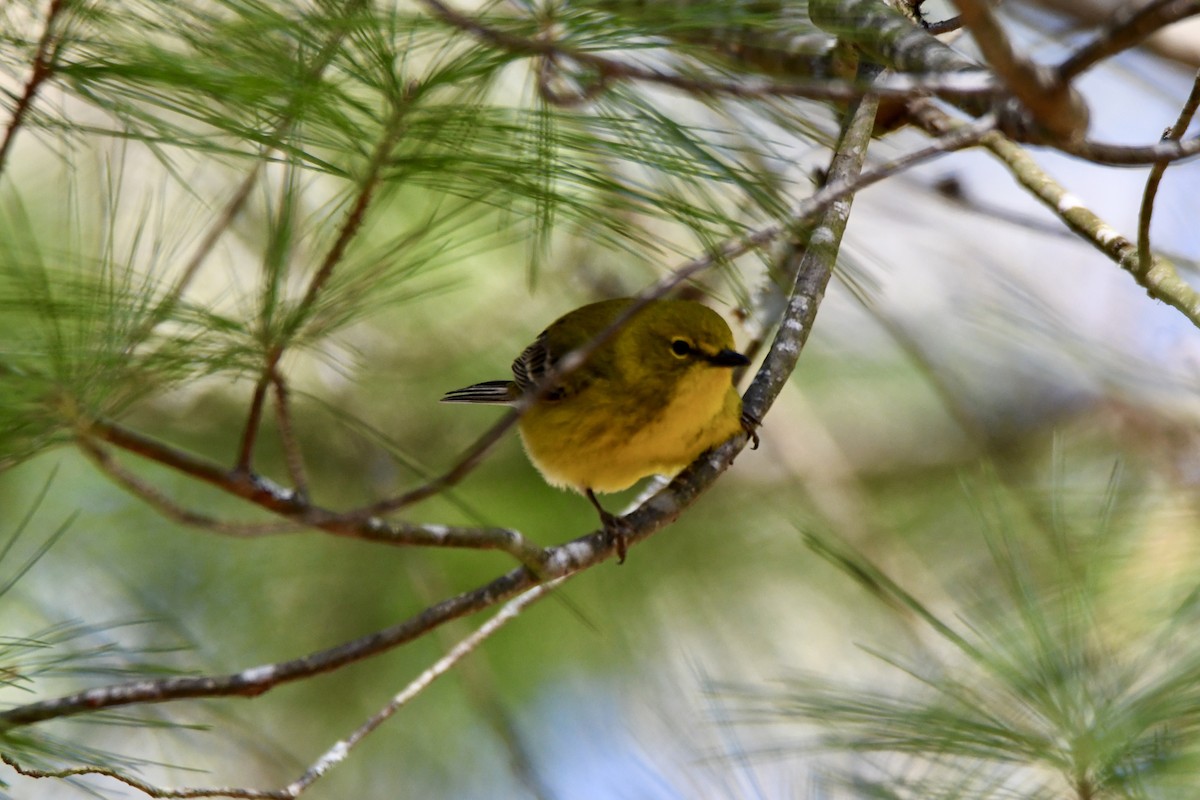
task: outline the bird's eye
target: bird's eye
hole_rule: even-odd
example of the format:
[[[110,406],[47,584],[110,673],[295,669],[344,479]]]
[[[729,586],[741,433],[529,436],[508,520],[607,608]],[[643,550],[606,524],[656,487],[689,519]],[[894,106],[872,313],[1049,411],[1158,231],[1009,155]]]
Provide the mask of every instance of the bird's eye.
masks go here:
[[[677,357],[681,358],[685,357],[690,353],[692,349],[690,345],[686,340],[677,338],[672,341],[671,346],[672,353]]]

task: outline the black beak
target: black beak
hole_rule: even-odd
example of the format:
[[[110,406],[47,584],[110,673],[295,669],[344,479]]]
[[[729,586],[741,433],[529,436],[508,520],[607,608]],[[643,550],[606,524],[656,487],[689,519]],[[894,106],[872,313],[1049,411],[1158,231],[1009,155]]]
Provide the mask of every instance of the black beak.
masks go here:
[[[723,349],[715,354],[706,357],[707,361],[714,366],[727,367],[734,367],[743,366],[749,364],[749,359],[744,355],[731,349]]]

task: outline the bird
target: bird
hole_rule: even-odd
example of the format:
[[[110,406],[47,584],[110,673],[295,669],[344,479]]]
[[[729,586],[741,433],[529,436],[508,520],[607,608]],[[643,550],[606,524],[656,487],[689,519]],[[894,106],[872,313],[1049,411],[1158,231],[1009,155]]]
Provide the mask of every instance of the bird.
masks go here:
[[[732,379],[732,369],[749,364],[749,359],[735,349],[732,331],[719,314],[696,300],[660,299],[645,303],[608,339],[598,344],[581,366],[542,385],[567,354],[588,345],[635,302],[631,297],[593,302],[571,311],[550,324],[512,363],[512,379],[481,382],[445,393],[441,402],[513,405],[528,393],[539,392],[517,423],[526,454],[548,484],[584,494],[599,514],[605,530],[614,541],[620,564],[625,561],[627,528],[622,520],[604,509],[595,494],[621,491],[651,474],[675,475],[705,451],[745,431],[757,446],[756,421],[745,415]]]

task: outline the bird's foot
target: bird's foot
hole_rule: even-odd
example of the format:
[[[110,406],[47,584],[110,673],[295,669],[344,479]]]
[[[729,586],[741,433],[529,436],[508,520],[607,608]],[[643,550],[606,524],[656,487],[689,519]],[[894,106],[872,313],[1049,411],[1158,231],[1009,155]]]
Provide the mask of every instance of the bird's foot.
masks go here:
[[[627,546],[627,538],[632,531],[631,527],[624,519],[605,510],[601,505],[592,490],[589,488],[585,490],[585,494],[600,516],[603,528],[610,544],[615,546],[618,556],[618,563],[623,564],[626,558]]]
[[[741,426],[750,439],[751,449],[757,450],[760,444],[760,438],[757,430],[761,425],[761,420],[747,412],[743,411],[740,418]]]
[[[632,531],[631,527],[623,518],[604,511],[601,515],[602,524],[610,543],[615,546],[618,557],[618,564],[622,564],[626,561],[627,545],[627,539]]]

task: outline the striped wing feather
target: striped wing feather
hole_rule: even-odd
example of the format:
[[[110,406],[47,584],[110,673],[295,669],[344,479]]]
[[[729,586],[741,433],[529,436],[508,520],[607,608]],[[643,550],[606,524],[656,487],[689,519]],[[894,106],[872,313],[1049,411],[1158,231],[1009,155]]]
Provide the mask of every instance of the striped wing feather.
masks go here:
[[[445,402],[495,404],[504,404],[511,403],[521,393],[513,391],[513,382],[504,380],[479,383],[446,393],[440,401]]]
[[[512,370],[515,382],[522,394],[536,387],[552,367],[553,361],[547,342],[547,332],[543,331],[512,363]]]

